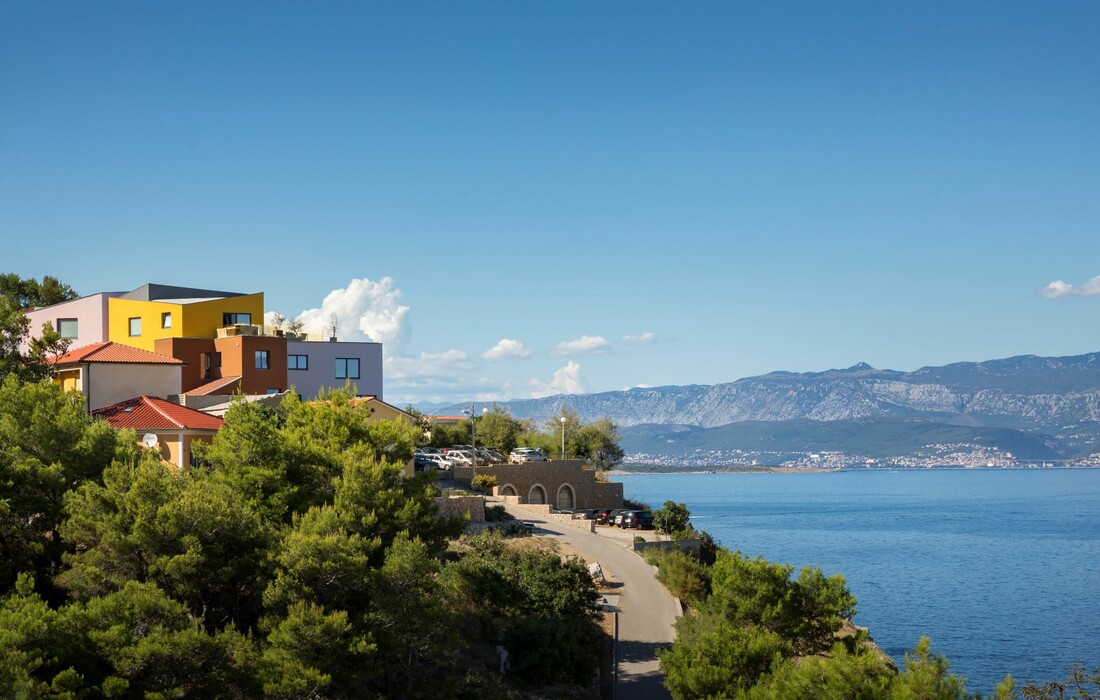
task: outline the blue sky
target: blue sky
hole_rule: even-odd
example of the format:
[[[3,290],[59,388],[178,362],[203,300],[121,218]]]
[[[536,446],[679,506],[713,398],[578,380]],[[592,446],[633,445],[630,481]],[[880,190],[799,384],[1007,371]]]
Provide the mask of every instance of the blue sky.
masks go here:
[[[268,310],[319,319],[337,310],[344,338],[372,337],[386,343],[386,398],[393,401],[496,399],[649,385],[714,383],[775,370],[812,371],[864,362],[895,369],[1024,354],[1059,355],[1100,351],[1100,5],[1094,2],[762,3],[136,3],[3,2],[0,19],[0,271],[59,276],[82,293],[132,288],[148,281],[265,293]]]

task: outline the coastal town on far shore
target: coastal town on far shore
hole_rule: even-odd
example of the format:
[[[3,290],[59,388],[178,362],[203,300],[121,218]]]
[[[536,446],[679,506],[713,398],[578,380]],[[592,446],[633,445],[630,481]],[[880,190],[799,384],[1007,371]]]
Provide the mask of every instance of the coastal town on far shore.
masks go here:
[[[797,452],[770,452],[734,449],[702,450],[676,455],[664,455],[638,452],[627,454],[618,468],[625,472],[637,471],[643,466],[678,471],[716,470],[735,471],[776,469],[826,471],[860,469],[935,468],[1100,468],[1100,453],[1074,459],[1019,459],[1010,452],[979,445],[963,443],[926,445],[918,454],[887,458],[875,458],[835,451]]]

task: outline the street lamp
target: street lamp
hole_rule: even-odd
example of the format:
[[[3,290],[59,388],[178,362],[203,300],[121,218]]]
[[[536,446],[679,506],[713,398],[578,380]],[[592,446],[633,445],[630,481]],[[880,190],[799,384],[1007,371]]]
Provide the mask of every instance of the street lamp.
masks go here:
[[[463,410],[463,413],[469,415],[471,423],[471,440],[472,456],[474,465],[477,466],[478,461],[476,449],[476,422],[475,405],[472,401],[468,409]]]
[[[565,440],[566,420],[566,416],[561,416],[560,420],[562,428],[562,444],[561,451],[562,459],[565,459],[566,454],[565,451]]]

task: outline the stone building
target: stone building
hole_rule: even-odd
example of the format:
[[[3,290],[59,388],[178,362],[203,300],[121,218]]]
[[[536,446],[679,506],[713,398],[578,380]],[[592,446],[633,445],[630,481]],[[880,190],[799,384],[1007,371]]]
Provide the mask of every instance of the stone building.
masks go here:
[[[555,460],[547,462],[535,462],[472,467],[459,467],[454,470],[454,479],[469,483],[476,474],[492,475],[496,477],[495,495],[519,497],[521,503],[536,504],[548,504],[555,508],[565,510],[576,510],[594,508],[621,508],[623,504],[623,485],[619,483],[600,482],[596,480],[594,470],[584,468],[584,460]]]

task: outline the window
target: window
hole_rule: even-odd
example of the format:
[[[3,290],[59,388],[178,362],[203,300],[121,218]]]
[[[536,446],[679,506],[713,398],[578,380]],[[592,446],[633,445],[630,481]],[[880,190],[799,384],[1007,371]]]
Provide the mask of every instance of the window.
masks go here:
[[[288,355],[288,370],[308,370],[308,355]]]
[[[172,317],[171,313],[161,313],[161,323],[163,329],[168,329],[172,328]]]
[[[266,394],[271,395],[275,395],[281,393],[282,390],[277,388],[270,388],[266,390]]]
[[[134,337],[142,335],[142,319],[139,317],[129,318],[129,336]]]
[[[57,330],[63,339],[74,339],[78,337],[78,319],[57,319]]]
[[[222,367],[222,352],[214,352],[214,366],[218,368]]]
[[[251,325],[251,315],[248,313],[223,313],[223,326],[238,325],[236,324]]]
[[[255,353],[255,368],[261,370],[266,370],[270,369],[269,358],[270,352],[266,350],[257,350]]]
[[[359,358],[336,358],[336,379],[357,379],[360,377],[359,370]]]

